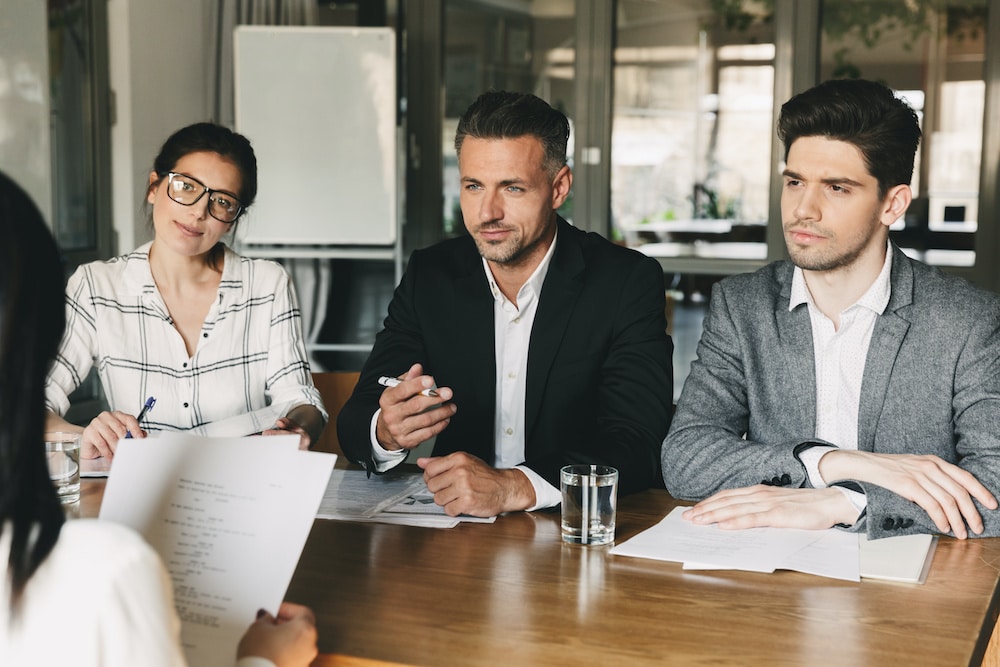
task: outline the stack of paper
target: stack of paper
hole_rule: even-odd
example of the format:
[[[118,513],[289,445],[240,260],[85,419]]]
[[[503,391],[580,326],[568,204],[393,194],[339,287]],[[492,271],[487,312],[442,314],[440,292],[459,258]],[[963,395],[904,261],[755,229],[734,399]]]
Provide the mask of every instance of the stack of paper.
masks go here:
[[[697,525],[683,519],[682,514],[687,508],[677,507],[659,523],[610,550],[610,554],[682,562],[685,569],[730,569],[766,572],[784,569],[857,582],[863,577],[923,583],[932,557],[935,541],[932,535],[916,535],[869,541],[862,535],[836,530],[805,530],[770,528],[758,528],[742,530],[724,530],[712,525]]]
[[[434,503],[432,495],[427,489],[420,474],[394,471],[387,474],[368,477],[364,470],[333,470],[316,518],[342,520],[369,521],[427,527],[451,528],[462,522],[494,522],[496,517],[482,518],[467,516],[452,517],[445,514],[444,508]]]
[[[140,532],[161,557],[174,584],[175,605],[182,623],[182,641],[189,664],[195,667],[232,664],[238,641],[261,608],[276,612],[291,579],[337,456],[298,449],[298,435],[236,438],[203,438],[180,433],[165,433],[156,438],[120,441],[101,507],[100,518],[125,524]]]

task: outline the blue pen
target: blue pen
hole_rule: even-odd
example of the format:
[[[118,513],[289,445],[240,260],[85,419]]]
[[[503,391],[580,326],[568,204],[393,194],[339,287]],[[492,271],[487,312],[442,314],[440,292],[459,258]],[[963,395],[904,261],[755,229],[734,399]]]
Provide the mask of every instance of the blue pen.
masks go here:
[[[136,418],[140,422],[144,417],[149,410],[152,409],[156,402],[156,400],[154,397],[150,396],[146,401]],[[133,437],[130,431],[127,431],[125,438],[131,438]]]

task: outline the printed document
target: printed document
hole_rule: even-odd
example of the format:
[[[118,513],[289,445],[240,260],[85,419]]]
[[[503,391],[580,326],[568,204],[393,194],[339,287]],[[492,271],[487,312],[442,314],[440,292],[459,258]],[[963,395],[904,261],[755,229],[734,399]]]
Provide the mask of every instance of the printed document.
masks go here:
[[[724,530],[714,525],[698,525],[682,519],[686,507],[677,507],[657,524],[612,548],[610,554],[682,562],[685,569],[729,569],[765,572],[785,569],[850,581],[859,581],[861,577],[923,583],[933,552],[934,541],[930,535],[903,536],[870,541],[862,535],[834,529],[824,530],[807,530],[772,528],[756,528],[740,530]]]
[[[182,623],[182,642],[191,667],[210,667],[233,664],[237,643],[261,607],[275,614],[286,591],[311,527],[335,460],[336,455],[298,450],[298,435],[231,438],[205,438],[182,433],[161,433],[157,438],[121,440],[114,459],[114,474],[109,477],[99,518],[120,522],[140,532],[159,554],[170,575],[174,588],[175,603]]]

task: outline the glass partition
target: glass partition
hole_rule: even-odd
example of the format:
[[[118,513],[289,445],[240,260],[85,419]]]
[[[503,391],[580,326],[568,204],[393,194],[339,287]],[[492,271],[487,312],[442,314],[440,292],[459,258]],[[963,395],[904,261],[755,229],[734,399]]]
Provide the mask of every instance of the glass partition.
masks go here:
[[[615,86],[612,143],[611,208],[614,233],[627,244],[659,258],[689,257],[761,260],[767,257],[765,231],[768,218],[775,50],[773,25],[764,11],[744,23],[729,23],[711,1],[687,2],[622,0],[619,4],[614,67]]]
[[[976,261],[975,239],[978,226],[979,194],[986,88],[984,77],[987,22],[987,0],[913,0],[903,3],[824,0],[822,4],[821,79],[836,77],[861,77],[883,81],[908,100],[919,114],[924,135],[912,183],[915,199],[906,216],[893,227],[893,239],[909,254],[931,264],[972,267]]]

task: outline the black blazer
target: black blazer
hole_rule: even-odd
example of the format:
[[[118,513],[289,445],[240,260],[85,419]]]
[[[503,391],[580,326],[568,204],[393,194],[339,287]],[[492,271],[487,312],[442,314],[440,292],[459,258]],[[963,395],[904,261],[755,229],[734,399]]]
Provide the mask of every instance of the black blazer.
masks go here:
[[[616,246],[599,235],[578,230],[560,219],[555,251],[544,281],[529,342],[525,402],[525,465],[559,488],[559,467],[573,463],[597,463],[618,467],[621,494],[661,485],[659,451],[670,425],[672,398],[672,344],[665,332],[663,272],[657,262],[635,251]],[[480,256],[470,235],[414,252],[354,392],[338,416],[338,435],[345,455],[372,471],[370,424],[383,388],[376,382],[380,375],[397,376],[419,361],[440,386],[452,387],[457,411],[448,427],[436,437],[434,456],[465,450],[491,464],[494,460],[495,363],[493,301]]]

